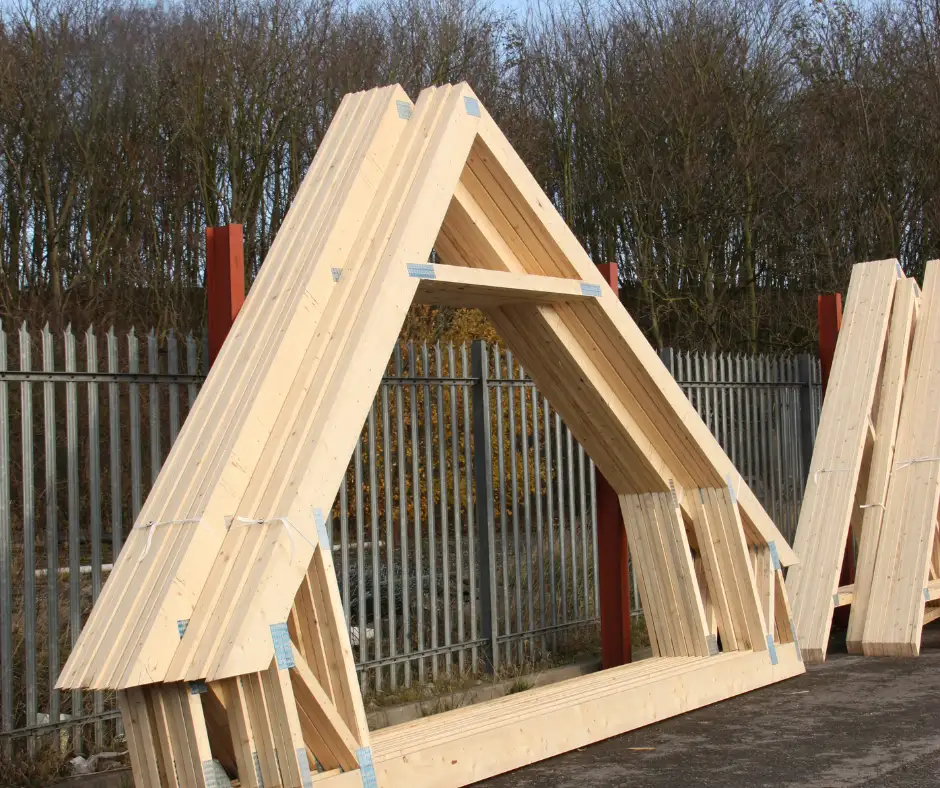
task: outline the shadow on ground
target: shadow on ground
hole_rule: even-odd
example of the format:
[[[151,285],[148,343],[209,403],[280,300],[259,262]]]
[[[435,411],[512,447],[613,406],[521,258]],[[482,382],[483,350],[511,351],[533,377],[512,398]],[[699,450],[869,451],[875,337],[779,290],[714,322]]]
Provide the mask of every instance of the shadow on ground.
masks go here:
[[[811,666],[807,674],[478,784],[482,788],[586,788],[590,786],[629,786],[633,788],[684,788],[688,786],[779,786],[787,788],[876,788],[940,786],[940,728],[935,724],[940,713],[940,627],[932,625],[925,630],[921,657],[908,659],[867,658],[832,652],[825,665]]]

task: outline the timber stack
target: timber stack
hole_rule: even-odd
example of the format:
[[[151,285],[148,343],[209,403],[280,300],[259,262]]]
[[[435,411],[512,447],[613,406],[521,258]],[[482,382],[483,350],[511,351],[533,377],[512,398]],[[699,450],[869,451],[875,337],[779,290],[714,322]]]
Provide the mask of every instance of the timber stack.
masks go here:
[[[825,660],[834,608],[850,605],[847,647],[854,654],[903,656],[919,654],[923,626],[940,616],[940,547],[937,518],[940,501],[940,410],[935,406],[940,392],[940,265],[938,260],[926,264],[923,292],[913,279],[905,277],[896,259],[859,264],[853,268],[842,327],[838,340],[794,545],[803,561],[789,570],[787,581],[796,624],[807,661]],[[857,550],[854,584],[838,586],[850,528]]]
[[[214,786],[220,766],[243,786],[460,786],[801,673],[803,669],[781,572],[796,556],[470,87],[464,84],[425,89],[414,105],[397,85],[346,96],[57,685],[118,691],[138,788]],[[618,492],[655,654],[651,659],[375,732],[368,730],[324,524],[410,306],[415,301],[480,307]],[[496,592],[484,557],[478,557],[484,592]],[[474,468],[480,490],[493,470]],[[492,500],[479,501],[492,519]]]

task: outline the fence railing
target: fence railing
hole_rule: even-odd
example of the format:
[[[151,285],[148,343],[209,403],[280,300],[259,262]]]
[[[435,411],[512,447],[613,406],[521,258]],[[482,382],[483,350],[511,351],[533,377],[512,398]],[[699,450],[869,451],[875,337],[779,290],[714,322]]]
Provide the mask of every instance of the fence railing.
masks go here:
[[[332,510],[333,551],[342,599],[364,692],[384,692],[478,668],[484,657],[498,666],[517,665],[590,647],[599,633],[594,465],[557,413],[506,351],[480,342],[469,345],[401,345],[393,355]],[[32,332],[24,324],[13,338],[0,331],[0,741],[69,729],[73,747],[106,742],[117,726],[113,698],[104,693],[58,693],[54,683],[196,395],[205,373],[205,344],[192,338],[105,334]],[[807,356],[742,356],[665,352],[663,360],[787,538],[792,540],[819,411],[819,363]]]

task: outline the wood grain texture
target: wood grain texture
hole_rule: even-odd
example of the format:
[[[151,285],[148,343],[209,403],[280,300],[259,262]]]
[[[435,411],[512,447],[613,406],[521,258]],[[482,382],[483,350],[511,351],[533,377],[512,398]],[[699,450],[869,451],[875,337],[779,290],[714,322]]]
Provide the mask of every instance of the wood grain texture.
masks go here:
[[[778,647],[778,664],[772,665],[766,653],[741,652],[713,657],[654,658],[479,705],[426,718],[418,722],[379,731],[374,736],[373,750],[380,787],[407,785],[416,788],[457,788],[673,716],[804,672],[794,644]]]
[[[786,566],[796,558],[636,325],[467,85],[425,89],[413,106],[398,86],[346,98],[176,445],[146,504],[140,523],[160,523],[135,530],[114,572],[124,585],[109,584],[59,685],[117,689],[128,721],[147,719],[131,731],[132,762],[143,783],[202,788],[214,738],[244,785],[360,784],[359,757],[371,744],[380,786],[461,785],[803,672],[781,574],[771,562],[771,543]],[[619,496],[656,659],[369,735],[329,544],[321,544],[317,519],[328,515],[410,305],[416,300],[481,307],[594,459]],[[188,690],[206,681],[213,703],[207,724],[202,697]],[[275,641],[288,633],[287,665],[275,659]],[[445,265],[428,263],[433,249]]]
[[[397,116],[396,101],[406,98],[401,88],[390,88],[346,97],[250,293],[137,520],[137,527],[152,522],[166,524],[133,529],[97,605],[60,677],[61,686],[117,687],[162,680],[175,646],[177,621],[189,619],[225,532],[225,517],[233,514],[247,480],[260,461],[265,443],[258,438],[271,430],[308,344],[301,338],[314,332],[325,308],[324,298],[334,285],[330,269],[348,253],[344,227],[372,206],[366,196],[389,162],[406,123]]]
[[[933,554],[940,489],[940,411],[936,406],[940,392],[940,261],[931,261],[927,265],[901,408],[894,459],[889,480],[879,544],[873,572],[868,612],[863,629],[862,650],[867,655],[917,655],[920,649],[921,633],[925,617],[925,592]]]
[[[861,472],[870,419],[882,363],[892,303],[900,269],[895,260],[854,265],[827,394],[824,401],[793,548],[801,557],[801,563],[791,568],[787,576],[787,586],[803,653],[808,661],[821,661],[825,659],[843,553],[855,507],[856,490]]]
[[[898,283],[888,333],[885,359],[877,396],[877,410],[874,427],[874,444],[863,501],[859,504],[862,517],[860,532],[857,538],[858,551],[855,578],[851,598],[845,600],[845,604],[851,604],[846,641],[849,653],[862,653],[862,637],[867,616],[876,557],[878,552],[886,497],[893,464],[902,399],[919,299],[919,290],[914,280],[907,279]]]

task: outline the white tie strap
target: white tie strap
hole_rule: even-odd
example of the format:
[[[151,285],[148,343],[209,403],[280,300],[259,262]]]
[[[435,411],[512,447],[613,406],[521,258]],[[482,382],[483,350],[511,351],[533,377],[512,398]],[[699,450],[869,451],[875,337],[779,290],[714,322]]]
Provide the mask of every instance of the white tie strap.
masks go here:
[[[201,518],[192,518],[188,519],[184,519],[160,521],[148,521],[143,523],[135,524],[132,530],[148,530],[148,536],[145,548],[138,559],[138,564],[147,554],[151,546],[154,528],[165,525],[184,524],[192,524],[199,523]]]
[[[291,552],[290,553],[290,562],[293,563],[295,555],[295,544],[294,533],[298,535],[312,547],[315,551],[317,544],[309,539],[305,534],[294,526],[287,516],[277,516],[265,519],[249,518],[238,516],[234,516],[226,518],[230,523],[235,522],[247,525],[262,525],[280,522],[285,525],[290,541]]]
[[[923,457],[915,458],[895,464],[894,471],[900,470],[915,464],[927,462],[931,462],[940,460],[940,457],[935,456],[933,457]]]

